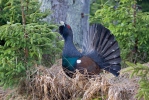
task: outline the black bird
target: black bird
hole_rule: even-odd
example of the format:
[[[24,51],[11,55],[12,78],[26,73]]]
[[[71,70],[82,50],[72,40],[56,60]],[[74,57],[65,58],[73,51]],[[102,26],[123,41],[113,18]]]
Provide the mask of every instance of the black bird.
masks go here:
[[[76,68],[77,69],[82,73],[84,73],[85,69],[87,71],[89,75],[99,74],[100,73],[100,69],[103,69],[111,73],[116,76],[118,76],[121,69],[121,64],[120,50],[117,42],[115,39],[114,35],[111,34],[110,30],[109,30],[100,24],[94,24],[91,26],[90,27],[89,31],[86,35],[83,40],[83,44],[82,53],[79,52],[76,48],[73,42],[73,33],[71,27],[65,23],[61,21],[61,25],[62,24],[59,28],[59,32],[62,36],[64,39],[64,45],[62,57],[62,66],[70,71],[75,72]]]

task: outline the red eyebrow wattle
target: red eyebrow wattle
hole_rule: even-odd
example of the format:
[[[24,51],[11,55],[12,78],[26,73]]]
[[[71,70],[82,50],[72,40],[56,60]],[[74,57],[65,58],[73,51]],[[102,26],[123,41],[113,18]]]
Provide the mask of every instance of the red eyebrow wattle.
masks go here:
[[[68,25],[67,24],[67,28],[71,29],[72,28]]]

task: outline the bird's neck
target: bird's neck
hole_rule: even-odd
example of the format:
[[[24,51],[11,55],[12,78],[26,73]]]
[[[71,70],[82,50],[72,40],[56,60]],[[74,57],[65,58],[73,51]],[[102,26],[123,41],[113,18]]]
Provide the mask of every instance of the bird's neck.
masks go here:
[[[63,51],[63,56],[66,57],[73,57],[71,58],[77,57],[81,57],[82,55],[76,48],[73,42],[73,37],[69,36],[70,37],[65,38],[65,41]]]

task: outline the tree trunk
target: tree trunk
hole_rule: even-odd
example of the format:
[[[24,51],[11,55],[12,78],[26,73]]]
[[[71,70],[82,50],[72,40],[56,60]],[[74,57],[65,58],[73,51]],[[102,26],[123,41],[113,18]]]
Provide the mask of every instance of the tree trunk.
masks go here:
[[[53,22],[54,23],[59,24],[60,21],[63,21],[70,25],[73,31],[74,35],[74,41],[75,45],[78,45],[76,46],[81,47],[82,45],[83,35],[85,35],[88,31],[89,23],[88,19],[89,21],[90,4],[90,0],[40,0],[38,1],[42,2],[41,9],[41,11],[45,11],[46,9],[50,9],[52,12],[52,14],[48,16],[44,20],[48,22],[49,23]]]

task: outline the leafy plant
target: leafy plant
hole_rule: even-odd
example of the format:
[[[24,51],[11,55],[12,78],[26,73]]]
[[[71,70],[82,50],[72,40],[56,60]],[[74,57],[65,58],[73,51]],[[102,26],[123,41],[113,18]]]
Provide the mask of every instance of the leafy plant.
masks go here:
[[[137,0],[139,6],[143,12],[149,12],[149,6],[148,8],[149,2],[148,0]]]
[[[58,57],[59,57],[61,49],[63,42],[58,40],[58,35],[56,31],[57,30],[57,26],[52,24],[48,24],[42,21],[42,18],[46,17],[49,13],[47,11],[43,13],[39,10],[40,5],[37,1],[37,0],[1,0],[0,5],[1,11],[0,18],[2,22],[0,28],[0,40],[3,41],[3,44],[0,44],[0,61],[1,59],[0,66],[0,84],[5,87],[13,87],[23,80],[27,77],[28,78],[30,77],[31,73],[30,69],[33,69],[33,66],[37,64],[43,64],[43,54],[45,54],[49,56],[49,60],[51,66]]]
[[[105,3],[99,4],[98,5],[100,9],[95,10],[95,14],[92,14],[90,18],[90,22],[93,23],[99,22],[100,23],[107,27],[116,37],[116,38],[118,41],[121,49],[121,53],[123,60],[130,60],[128,61],[137,63],[136,65],[132,63],[126,63],[130,66],[132,66],[132,68],[133,72],[131,76],[136,76],[136,75],[140,77],[139,86],[140,86],[136,97],[139,99],[143,98],[146,100],[148,100],[149,98],[149,79],[148,81],[149,73],[149,67],[143,65],[136,62],[144,63],[142,62],[148,62],[149,60],[149,52],[148,54],[149,48],[149,43],[148,45],[149,39],[149,28],[147,28],[149,25],[149,12],[142,12],[142,11],[138,6],[136,0],[120,0],[110,5]]]
[[[107,5],[111,5],[115,4],[115,0],[93,0],[90,7],[90,16],[94,16],[96,11],[99,9],[103,8],[102,7],[101,5],[106,4]]]
[[[131,66],[131,67],[133,71],[133,74],[132,72],[131,77],[135,76],[139,76],[140,78],[139,83],[139,87],[138,94],[136,96],[138,99],[139,100],[143,98],[145,100],[149,100],[149,78],[148,80],[149,74],[149,67],[138,63],[136,64],[132,64],[134,63],[127,62],[128,65]]]
[[[97,10],[94,15],[90,17],[90,22],[93,23],[98,22],[102,24],[112,31],[111,32],[116,36],[116,38],[118,41],[121,48],[121,54],[123,59],[125,59],[129,60],[133,62],[145,62],[149,61],[149,57],[146,55],[149,55],[148,51],[149,49],[149,43],[148,45],[149,40],[149,36],[148,31],[149,33],[149,28],[147,28],[149,25],[149,12],[143,12],[139,9],[138,8],[136,0],[120,0],[110,5],[105,3],[100,5],[100,9]]]

